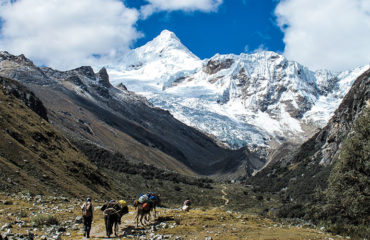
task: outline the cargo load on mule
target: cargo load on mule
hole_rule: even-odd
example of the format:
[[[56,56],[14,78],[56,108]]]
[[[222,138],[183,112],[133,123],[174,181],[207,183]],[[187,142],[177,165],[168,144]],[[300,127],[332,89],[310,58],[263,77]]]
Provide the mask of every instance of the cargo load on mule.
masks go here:
[[[160,205],[160,195],[156,193],[152,192],[149,192],[145,194],[141,194],[138,199],[134,203],[134,205],[137,209],[137,216],[136,214],[137,226],[138,226],[139,219],[140,217],[140,222],[143,226],[144,225],[142,221],[144,219],[145,223],[149,222],[150,218],[151,214],[150,216],[151,211],[154,211],[154,220],[156,217],[156,207]]]
[[[106,234],[109,239],[110,236],[113,232],[113,225],[114,227],[114,232],[115,236],[117,236],[118,228],[118,226],[121,222],[121,218],[123,215],[128,213],[128,209],[127,204],[124,200],[119,200],[118,202],[113,200],[110,200],[110,201],[104,204],[101,209],[103,212],[106,230]]]

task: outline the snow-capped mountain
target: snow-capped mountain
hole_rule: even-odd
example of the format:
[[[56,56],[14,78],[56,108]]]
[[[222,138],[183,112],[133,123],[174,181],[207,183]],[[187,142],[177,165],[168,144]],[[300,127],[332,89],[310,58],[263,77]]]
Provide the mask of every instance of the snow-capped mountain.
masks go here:
[[[317,128],[325,125],[356,78],[367,69],[369,65],[349,71],[340,73],[334,73],[324,70],[312,71],[296,62],[290,61],[283,56],[273,52],[265,51],[248,54],[235,55],[231,54],[224,55],[216,54],[213,58],[201,60],[189,51],[172,32],[165,30],[156,38],[142,47],[133,50],[122,58],[116,66],[108,66],[112,85],[125,84],[128,89],[144,96],[154,105],[170,111],[173,116],[183,122],[215,137],[233,148],[237,148],[248,145],[251,150],[255,150],[266,147],[272,144],[287,141],[301,142],[309,137]]]
[[[114,85],[115,84],[122,82],[118,79],[122,79],[130,85],[136,85],[135,90],[141,92],[155,92],[162,91],[165,87],[169,86],[174,79],[192,74],[202,66],[202,61],[183,45],[173,32],[165,30],[158,37],[149,42],[145,45],[130,52],[121,58],[118,65],[109,67],[110,71],[109,72]],[[139,85],[136,84],[140,81]]]

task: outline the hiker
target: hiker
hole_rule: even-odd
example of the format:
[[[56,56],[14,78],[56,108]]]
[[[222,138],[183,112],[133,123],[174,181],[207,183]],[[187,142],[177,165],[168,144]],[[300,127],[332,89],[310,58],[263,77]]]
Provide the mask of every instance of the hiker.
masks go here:
[[[88,238],[90,237],[90,234],[91,226],[93,218],[93,214],[94,208],[90,197],[88,197],[86,201],[82,206],[81,208],[82,210],[83,221],[84,227],[84,236]]]
[[[190,209],[191,202],[190,201],[188,197],[184,202],[182,209],[184,211],[189,211]]]

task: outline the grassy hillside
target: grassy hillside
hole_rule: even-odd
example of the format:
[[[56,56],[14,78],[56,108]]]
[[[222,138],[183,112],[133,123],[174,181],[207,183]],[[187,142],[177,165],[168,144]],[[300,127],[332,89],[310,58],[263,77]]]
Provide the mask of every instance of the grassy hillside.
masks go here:
[[[37,194],[60,195],[70,195],[77,196],[91,194],[96,196],[103,195],[112,195],[108,179],[101,174],[95,166],[88,161],[87,157],[58,132],[44,119],[34,112],[19,99],[19,95],[0,84],[0,124],[1,128],[0,135],[0,190],[13,192],[22,191],[27,191]],[[2,80],[12,84],[14,87],[19,85],[15,82],[8,79],[2,78]]]

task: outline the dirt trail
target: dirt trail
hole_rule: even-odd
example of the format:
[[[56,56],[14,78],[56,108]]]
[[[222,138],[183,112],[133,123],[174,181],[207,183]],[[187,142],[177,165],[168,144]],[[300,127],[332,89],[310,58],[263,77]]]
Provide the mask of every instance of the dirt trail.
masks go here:
[[[135,228],[135,223],[134,219],[135,219],[134,211],[132,211],[128,214],[123,216],[122,221],[118,228],[118,233],[119,233],[118,237],[115,237],[114,232],[111,236],[111,238],[107,238],[105,229],[105,225],[102,214],[99,212],[94,218],[94,222],[92,223],[92,227],[90,233],[90,239],[120,239],[124,236],[121,236],[122,232],[123,229],[134,228]],[[82,229],[79,232],[80,237],[81,235],[82,237],[84,233]],[[81,239],[85,239],[83,236]]]
[[[221,191],[223,195],[222,194],[222,199],[225,201],[224,206],[228,205],[229,201],[229,200],[226,196],[228,195],[225,190],[227,189],[226,185],[223,185],[223,189]]]
[[[105,238],[109,239],[106,236],[104,226],[104,222],[95,222],[95,220],[92,224],[92,227],[90,233],[91,238],[89,239],[96,239],[94,238],[103,239]],[[81,230],[79,232],[80,235],[83,235],[85,231]]]

